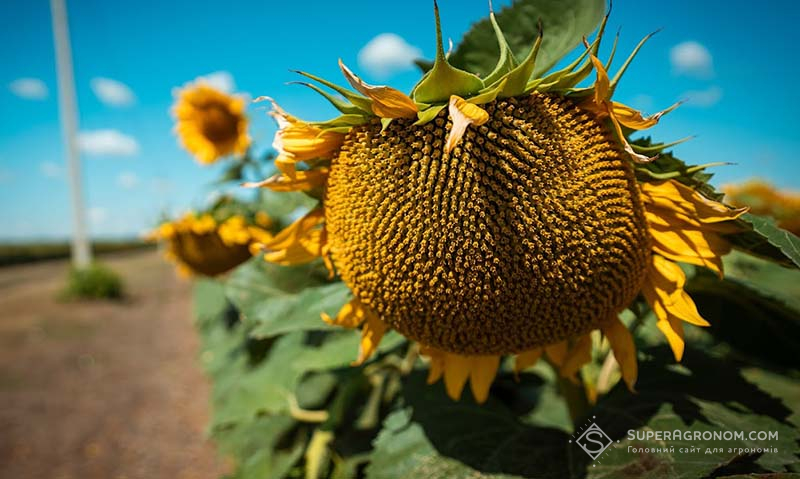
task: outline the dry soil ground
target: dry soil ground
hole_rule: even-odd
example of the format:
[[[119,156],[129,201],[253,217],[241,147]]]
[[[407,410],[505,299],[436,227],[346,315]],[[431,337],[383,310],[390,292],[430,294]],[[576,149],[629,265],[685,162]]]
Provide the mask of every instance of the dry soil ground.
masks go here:
[[[191,323],[190,284],[177,278],[169,265],[165,264],[155,252],[137,252],[106,258],[106,262],[123,276],[130,296],[123,303],[62,303],[56,298],[68,268],[67,262],[59,261],[0,269],[0,477],[20,479],[155,479],[160,478],[189,479],[218,477],[226,467],[203,434],[208,415],[208,385],[197,362],[198,341]]]

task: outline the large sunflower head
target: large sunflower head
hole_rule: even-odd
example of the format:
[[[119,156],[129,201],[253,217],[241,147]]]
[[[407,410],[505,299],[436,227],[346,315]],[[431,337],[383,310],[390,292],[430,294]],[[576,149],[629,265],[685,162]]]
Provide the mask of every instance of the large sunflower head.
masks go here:
[[[163,223],[147,236],[150,240],[166,242],[166,257],[176,263],[180,273],[191,276],[217,276],[230,270],[248,259],[260,249],[260,245],[272,239],[271,229],[272,221],[262,212],[250,217],[240,214],[231,215],[224,219],[216,218],[213,212],[198,214],[190,212],[175,220]]]
[[[188,86],[178,92],[176,102],[173,108],[173,114],[177,121],[175,130],[182,144],[200,163],[210,164],[225,156],[235,154],[240,155],[245,153],[250,143],[250,139],[247,132],[248,120],[245,111],[245,100],[241,97],[225,93],[204,82],[199,82]]]
[[[599,329],[610,343],[626,383],[632,390],[638,370],[632,336],[618,317],[640,294],[649,302],[678,360],[683,352],[683,322],[707,326],[683,288],[686,279],[678,261],[722,272],[721,256],[731,249],[723,235],[737,230],[733,222],[742,213],[708,198],[691,185],[647,169],[660,147],[641,148],[628,142],[629,133],[651,127],[674,106],[650,117],[611,99],[620,79],[640,45],[611,80],[597,55],[606,21],[601,24],[596,39],[565,69],[533,77],[542,30],[523,61],[516,60],[492,14],[491,18],[501,50],[495,70],[483,77],[452,67],[444,54],[437,12],[437,57],[432,67],[408,95],[391,87],[366,84],[340,61],[340,68],[354,92],[307,73],[300,73],[343,96],[335,97],[315,86],[343,115],[327,122],[305,122],[274,106],[273,114],[280,126],[275,142],[279,174],[260,184],[278,191],[302,190],[320,199],[318,206],[274,238],[264,259],[281,264],[295,264],[320,258],[349,286],[353,296],[336,317],[323,320],[346,327],[361,327],[362,341],[357,363],[369,358],[388,328],[418,342],[430,362],[430,383],[443,377],[448,394],[457,399],[468,381],[476,399],[484,402],[503,355],[516,355],[517,370],[530,366],[543,354],[564,376],[571,378],[591,358],[591,333]],[[594,83],[587,88],[577,86],[594,72]]]

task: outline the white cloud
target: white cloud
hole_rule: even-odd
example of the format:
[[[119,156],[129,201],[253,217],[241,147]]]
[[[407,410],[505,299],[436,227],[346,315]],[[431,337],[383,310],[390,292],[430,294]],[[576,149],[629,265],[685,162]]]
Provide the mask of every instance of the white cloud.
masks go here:
[[[205,83],[217,89],[227,93],[232,93],[235,89],[235,82],[232,74],[226,71],[218,71],[197,77],[194,82],[197,83]]]
[[[419,49],[409,44],[401,37],[392,33],[382,33],[370,40],[360,51],[358,55],[359,65],[376,77],[383,78],[390,76],[394,73],[412,68],[414,60],[421,57],[422,53]]]
[[[166,178],[157,177],[152,179],[151,186],[155,193],[159,195],[166,195],[172,192],[174,188],[174,185],[172,181]]]
[[[49,178],[60,178],[64,175],[64,170],[63,166],[54,162],[50,161],[46,161],[39,164],[40,172],[45,176]]]
[[[126,84],[112,79],[100,77],[96,77],[91,80],[91,88],[99,100],[108,106],[117,107],[123,107],[132,105],[136,100],[134,93]]]
[[[108,213],[106,209],[102,207],[95,207],[97,206],[88,208],[88,217],[91,223],[96,225],[104,223],[108,217]]]
[[[694,90],[688,91],[683,94],[683,97],[687,99],[686,105],[704,108],[710,107],[716,104],[721,100],[723,93],[721,88],[717,86],[710,86],[709,88],[702,90]]]
[[[48,88],[44,82],[37,78],[20,78],[9,83],[9,88],[13,94],[25,99],[36,100],[43,100],[47,98],[49,93]]]
[[[132,156],[137,154],[139,150],[139,146],[136,139],[117,130],[109,129],[103,129],[99,130],[83,131],[78,134],[78,144],[81,151],[91,155],[116,156]]]
[[[706,47],[699,43],[694,41],[686,41],[674,46],[670,51],[670,59],[674,73],[678,75],[685,75],[703,79],[707,79],[713,77],[714,73],[712,56]]]
[[[118,175],[117,180],[117,185],[124,189],[129,190],[136,188],[140,183],[139,178],[135,173],[131,172],[123,172]]]

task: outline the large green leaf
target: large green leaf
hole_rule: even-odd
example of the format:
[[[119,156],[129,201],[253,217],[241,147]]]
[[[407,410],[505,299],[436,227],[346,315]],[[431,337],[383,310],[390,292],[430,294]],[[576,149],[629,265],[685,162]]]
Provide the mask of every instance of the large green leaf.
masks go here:
[[[787,266],[800,267],[800,238],[793,234],[778,227],[773,219],[746,213],[740,218],[745,225],[752,227],[752,230],[742,233],[728,236],[729,240],[740,249],[747,252],[777,261]]]
[[[193,313],[198,326],[204,327],[213,322],[217,321],[221,315],[225,312],[228,304],[225,295],[225,289],[223,284],[217,280],[205,278],[201,278],[196,280],[193,286]]]
[[[770,291],[768,278],[758,277],[758,282],[729,279],[722,281],[710,272],[700,271],[687,285],[686,289],[694,300],[702,316],[711,323],[710,332],[716,338],[724,341],[749,357],[758,360],[763,360],[791,367],[798,365],[797,352],[800,348],[800,310],[791,307],[777,295]],[[781,286],[784,291],[793,293],[792,302],[797,303],[800,299],[800,273],[796,270],[784,270],[789,281]],[[739,274],[747,278],[746,273],[740,269]],[[783,269],[776,265],[767,265],[777,269]]]
[[[622,387],[617,388],[591,411],[592,418],[614,442],[591,468],[589,477],[674,477],[689,478],[725,475],[725,471],[746,472],[784,471],[798,462],[800,432],[791,419],[796,416],[799,398],[789,385],[797,380],[774,375],[768,376],[773,385],[783,383],[782,387],[763,388],[767,381],[759,380],[759,370],[752,368],[744,375],[742,371],[742,364],[730,359],[717,359],[700,350],[687,350],[683,360],[684,366],[670,366],[670,352],[663,348],[649,351],[652,359],[641,363],[636,395],[632,395]],[[684,434],[743,431],[745,436],[741,439],[719,440],[705,438],[686,440],[629,437],[628,430],[643,431],[680,431]],[[779,433],[776,440],[749,439],[750,431],[773,431]],[[741,453],[739,449],[769,448],[771,452],[755,454]],[[681,448],[698,448],[699,452],[684,452]]]
[[[559,429],[527,425],[500,402],[493,399],[483,406],[474,404],[467,391],[461,401],[455,402],[447,397],[441,385],[427,386],[422,373],[418,372],[404,382],[403,394],[405,405],[388,416],[376,441],[367,474],[370,479],[423,477],[433,479],[537,477],[542,478],[566,478],[571,476],[569,463],[568,434]]]
[[[544,34],[542,44],[537,56],[533,77],[539,76],[550,69],[562,58],[576,47],[584,36],[588,36],[597,27],[605,12],[606,4],[605,0],[516,0],[512,5],[501,10],[496,16],[510,47],[518,60],[524,59],[532,47],[538,33],[538,21],[542,21]],[[450,63],[457,67],[486,77],[494,68],[500,55],[495,33],[488,18],[474,24],[464,36],[461,42],[449,58]]]
[[[347,287],[341,282],[330,282],[317,264],[287,267],[266,263],[262,259],[255,258],[237,269],[231,276],[226,285],[227,296],[239,309],[244,315],[251,336],[259,338],[269,337],[293,331],[310,330],[330,330],[334,329],[321,320],[320,313],[325,312],[333,317],[346,301],[350,293]]]
[[[254,479],[281,478],[285,476],[302,455],[306,442],[303,434],[298,434],[290,441],[284,440],[296,425],[294,420],[286,416],[262,416],[250,422],[216,430],[213,436],[223,454],[233,457],[236,463],[236,470],[230,479]]]
[[[786,471],[798,464],[800,432],[795,422],[800,403],[794,378],[750,367],[744,375],[739,362],[715,359],[702,351],[688,350],[683,362],[690,368],[674,366],[668,348],[645,351],[635,395],[620,385],[588,413],[586,421],[573,436],[560,429],[533,425],[522,419],[532,414],[508,409],[509,399],[494,387],[489,402],[480,407],[466,397],[458,402],[449,401],[440,385],[426,386],[423,377],[411,377],[404,385],[404,403],[387,418],[375,444],[367,474],[368,478],[456,478],[503,477],[569,478],[656,477],[696,478],[746,472]],[[613,442],[603,455],[594,461],[573,442],[592,421],[598,424]],[[684,434],[711,432],[711,439],[658,441],[630,439],[628,431],[680,431]],[[776,431],[779,439],[763,441],[749,438],[715,441],[712,434],[716,432]],[[537,415],[560,412],[560,405],[542,395],[535,407]],[[760,454],[744,454],[739,449],[770,448],[771,452]],[[699,453],[681,452],[686,447],[699,448]]]

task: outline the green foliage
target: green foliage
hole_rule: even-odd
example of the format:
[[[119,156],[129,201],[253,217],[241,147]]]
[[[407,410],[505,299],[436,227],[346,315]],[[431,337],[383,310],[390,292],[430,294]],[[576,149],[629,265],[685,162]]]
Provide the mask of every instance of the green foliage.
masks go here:
[[[70,269],[67,280],[67,284],[62,294],[65,299],[120,299],[123,295],[123,283],[121,278],[113,271],[107,267],[99,263],[95,263],[85,268],[81,269],[74,268]]]
[[[317,311],[334,310],[345,298],[318,264],[284,269],[255,260],[241,266],[227,281],[201,280],[195,286],[195,314],[203,342],[201,358],[213,381],[213,417],[211,433],[223,452],[236,460],[235,478],[309,477],[332,478],[367,477],[490,478],[639,477],[726,477],[739,473],[787,472],[798,469],[800,431],[800,375],[795,357],[800,338],[798,311],[800,273],[740,253],[725,260],[730,279],[723,281],[701,270],[693,274],[687,287],[712,329],[686,327],[687,349],[682,365],[677,366],[650,316],[636,334],[641,357],[637,395],[618,385],[587,413],[615,442],[596,463],[570,442],[574,436],[553,377],[544,366],[522,374],[517,382],[506,365],[496,380],[488,403],[478,406],[467,393],[458,403],[447,398],[442,384],[426,385],[426,366],[418,361],[410,374],[401,373],[406,341],[396,333],[385,336],[378,357],[363,367],[350,367],[360,338],[356,331],[333,330],[320,321]],[[628,438],[628,431],[778,431],[778,441],[712,440],[670,441],[673,452],[630,452],[628,448],[662,448],[663,442]],[[775,453],[741,455],[738,448],[774,447]],[[295,326],[261,311],[296,318]],[[679,453],[681,447],[693,447],[701,452]]]
[[[497,20],[516,59],[522,61],[530,51],[538,33],[538,21],[542,22],[544,34],[542,44],[536,58],[536,63],[532,77],[537,77],[548,71],[561,59],[579,45],[582,38],[591,34],[600,22],[606,9],[606,0],[516,0],[512,5],[504,8],[496,14]],[[488,18],[474,24],[448,58],[449,62],[456,67],[486,77],[494,70],[500,56],[500,50],[494,30]],[[426,70],[431,65],[423,61],[421,65]]]

